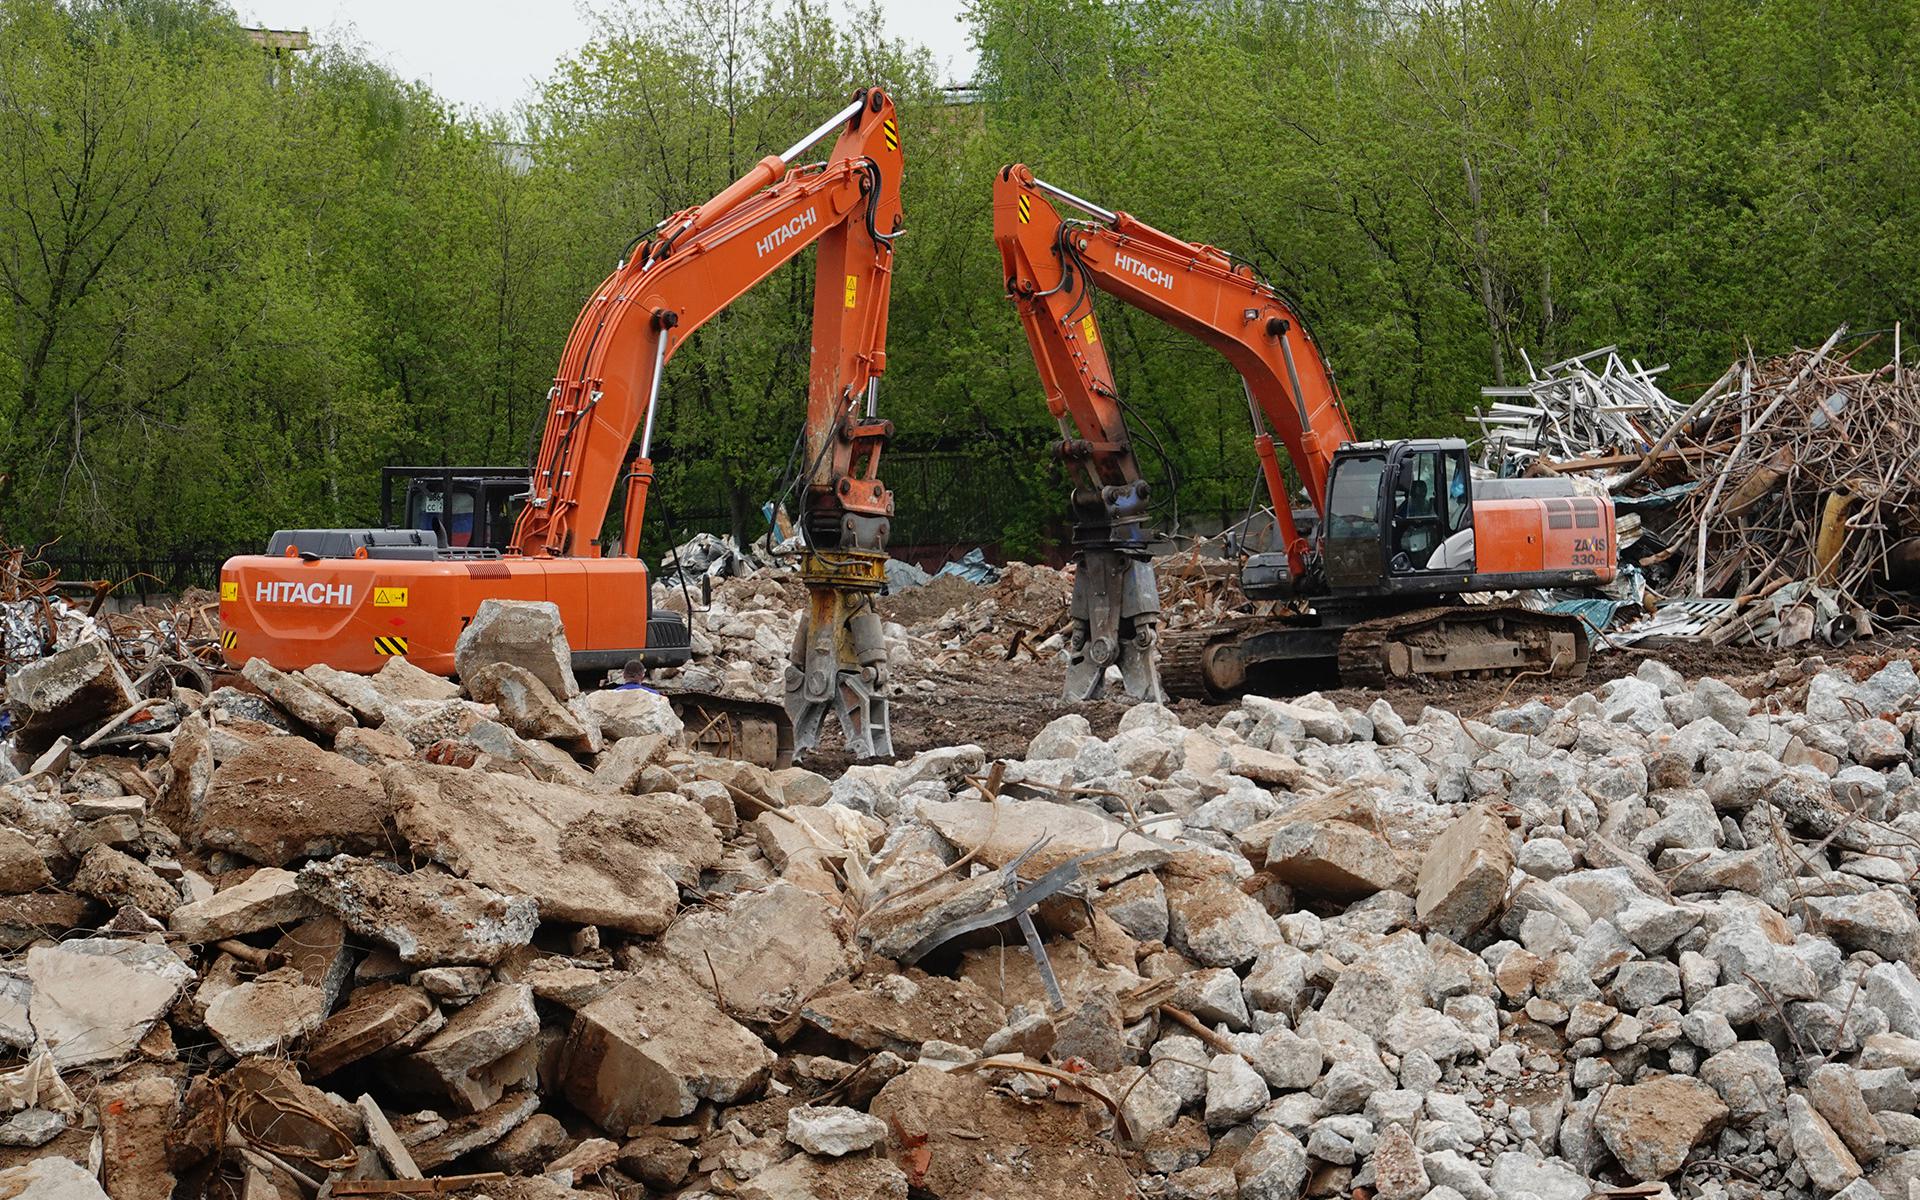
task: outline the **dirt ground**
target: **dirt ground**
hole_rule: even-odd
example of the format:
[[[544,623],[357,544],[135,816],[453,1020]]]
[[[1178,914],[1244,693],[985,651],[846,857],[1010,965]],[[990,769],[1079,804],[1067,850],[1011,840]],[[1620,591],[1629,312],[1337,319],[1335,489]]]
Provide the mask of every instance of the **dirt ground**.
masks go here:
[[[909,590],[887,594],[879,597],[878,606],[882,617],[909,627],[938,618],[950,611],[976,601],[980,596],[980,587],[954,576],[937,576],[926,584]]]

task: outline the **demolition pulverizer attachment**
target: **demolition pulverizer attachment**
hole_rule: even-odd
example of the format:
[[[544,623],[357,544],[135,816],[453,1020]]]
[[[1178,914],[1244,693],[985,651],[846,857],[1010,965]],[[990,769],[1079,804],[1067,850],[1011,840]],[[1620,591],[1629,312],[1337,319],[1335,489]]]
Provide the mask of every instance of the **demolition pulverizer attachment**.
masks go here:
[[[1077,556],[1070,613],[1071,625],[1064,699],[1072,700],[1100,699],[1105,689],[1107,667],[1118,666],[1126,693],[1133,699],[1158,702],[1164,698],[1158,673],[1157,652],[1160,612],[1156,580],[1151,561],[1112,550],[1082,550]]]
[[[837,716],[848,751],[856,758],[891,757],[892,750],[886,655],[880,618],[874,608],[872,578],[884,579],[884,556],[839,552],[830,556],[808,554],[801,574],[808,587],[809,605],[798,630],[786,673],[785,706],[794,724],[796,755],[817,746],[826,715],[831,711]]]

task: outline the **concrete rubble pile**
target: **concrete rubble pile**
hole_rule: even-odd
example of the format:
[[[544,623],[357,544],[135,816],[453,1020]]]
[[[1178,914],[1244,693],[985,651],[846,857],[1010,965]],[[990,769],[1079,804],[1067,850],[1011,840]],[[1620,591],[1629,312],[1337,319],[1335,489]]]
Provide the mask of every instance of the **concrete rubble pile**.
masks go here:
[[[1912,880],[1920,874],[1919,677],[1908,659],[1784,665],[1742,690],[1657,664],[1572,699],[1531,701],[1471,720],[1429,707],[1409,720],[1382,699],[1363,712],[1314,695],[1189,714],[1141,704],[1103,739],[1077,714],[1049,723],[1016,762],[958,745],[829,777],[689,754],[667,704],[644,691],[577,693],[551,606],[488,603],[460,643],[465,692],[398,659],[373,677],[248,665],[242,683],[166,697],[169,727],[107,754],[88,748],[89,731],[138,701],[113,659],[77,647],[15,671],[7,690],[16,728],[0,756],[0,1197],[393,1195],[834,1198],[1084,1197],[1585,1200],[1590,1196],[1876,1200],[1920,1188],[1920,1002]]]
[[[1022,663],[1057,658],[1063,653],[1071,574],[1041,565],[1012,563],[1001,569],[995,582],[982,586],[955,575],[935,576],[932,582],[880,600],[883,618],[900,603],[906,619],[882,621],[893,695],[932,694],[938,686],[927,674],[956,663]],[[795,572],[783,564],[710,580],[704,600],[696,599],[690,630],[692,657],[687,667],[659,670],[657,678],[671,686],[778,700],[784,693],[784,674],[806,597]],[[654,584],[654,608],[686,614],[687,598],[675,583]]]

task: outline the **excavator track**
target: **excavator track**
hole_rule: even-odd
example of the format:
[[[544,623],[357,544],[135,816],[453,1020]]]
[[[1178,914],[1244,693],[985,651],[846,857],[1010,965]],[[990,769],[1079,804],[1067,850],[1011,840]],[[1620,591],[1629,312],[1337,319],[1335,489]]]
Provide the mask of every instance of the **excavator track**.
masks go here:
[[[1583,622],[1576,616],[1538,612],[1515,606],[1450,606],[1419,609],[1343,625],[1277,618],[1239,618],[1208,627],[1163,633],[1158,648],[1162,687],[1169,695],[1218,703],[1248,689],[1250,675],[1290,663],[1335,663],[1342,686],[1380,689],[1407,685],[1417,679],[1469,675],[1497,676],[1528,672],[1571,678],[1584,676],[1590,647]]]
[[[1379,689],[1406,683],[1416,678],[1535,673],[1565,678],[1584,677],[1590,648],[1584,622],[1575,615],[1540,612],[1515,606],[1460,606],[1421,609],[1360,622],[1347,628],[1339,643],[1338,668],[1343,686]]]
[[[1212,647],[1236,640],[1267,622],[1252,618],[1226,621],[1202,628],[1162,632],[1158,644],[1158,666],[1162,688],[1170,696],[1212,701],[1222,698],[1221,691],[1208,679],[1207,656]]]

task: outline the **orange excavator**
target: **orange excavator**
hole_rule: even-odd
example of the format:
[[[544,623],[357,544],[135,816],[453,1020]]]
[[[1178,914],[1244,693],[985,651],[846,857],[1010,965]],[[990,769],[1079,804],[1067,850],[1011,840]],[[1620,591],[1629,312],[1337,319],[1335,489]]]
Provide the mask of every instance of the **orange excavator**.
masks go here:
[[[603,672],[638,656],[656,664],[686,661],[690,634],[678,613],[650,613],[648,570],[639,555],[653,464],[650,453],[663,370],[694,331],[784,263],[817,246],[812,352],[803,447],[801,575],[810,596],[787,675],[785,704],[801,751],[815,743],[828,710],[836,711],[849,750],[859,757],[891,754],[884,646],[873,598],[882,587],[893,498],[876,473],[892,425],[876,416],[877,384],[883,372],[894,241],[902,228],[900,134],[892,100],[878,88],[860,90],[843,109],[780,155],[770,156],[706,203],[675,213],[635,240],[577,317],[552,388],[544,435],[505,551],[455,525],[461,503],[475,516],[476,492],[449,479],[430,529],[280,530],[264,555],[235,557],[222,567],[221,602],[226,658],[236,666],[257,655],[285,670],[320,663],[369,673],[397,654],[430,671],[453,675],[455,642],[484,598],[552,600],[561,612],[578,673]],[[602,526],[621,480],[626,486],[618,550],[603,553]],[[839,131],[825,161],[793,165],[810,147]]]
[[[1328,364],[1292,305],[1242,261],[1214,247],[1187,242],[1038,179],[1024,165],[1009,165],[996,179],[993,217],[1008,296],[1016,306],[1062,439],[1057,448],[1071,479],[1075,561],[1066,697],[1079,700],[1101,696],[1109,667],[1117,667],[1128,694],[1154,700],[1166,693],[1217,699],[1255,688],[1283,688],[1308,665],[1336,664],[1343,683],[1369,687],[1414,677],[1526,671],[1583,674],[1590,644],[1576,616],[1459,602],[1463,593],[1604,584],[1616,570],[1615,514],[1606,499],[1579,496],[1562,480],[1475,480],[1462,439],[1357,441]],[[1141,472],[1092,305],[1098,290],[1215,347],[1242,377],[1265,489],[1272,503],[1276,548],[1244,557],[1239,580],[1248,600],[1288,602],[1286,613],[1164,634],[1150,551],[1150,487]],[[1313,512],[1304,532],[1295,516],[1275,447],[1275,433],[1285,445]],[[1064,220],[1055,203],[1079,214]]]

